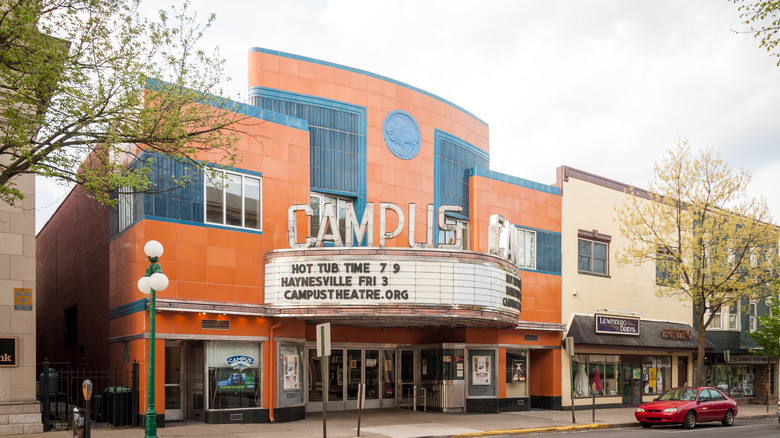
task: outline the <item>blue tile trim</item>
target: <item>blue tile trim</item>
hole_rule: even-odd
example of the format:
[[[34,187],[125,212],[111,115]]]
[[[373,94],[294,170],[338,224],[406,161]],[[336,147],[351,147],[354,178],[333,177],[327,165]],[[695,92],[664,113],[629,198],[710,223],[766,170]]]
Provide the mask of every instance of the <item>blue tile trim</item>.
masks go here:
[[[153,220],[177,224],[198,226],[201,227],[219,229],[231,231],[242,232],[252,234],[261,235],[264,233],[259,230],[255,230],[247,228],[225,226],[211,223],[191,221],[174,219],[163,217],[148,215],[144,215],[142,219],[149,220]]]
[[[339,197],[344,197],[351,198],[356,197],[356,193],[354,193],[343,191],[327,189],[318,188],[316,189],[312,189],[311,191],[313,192],[333,195]],[[356,213],[358,213],[357,210]]]
[[[434,207],[436,212],[442,204],[442,195],[439,190],[439,181],[437,177],[441,173],[440,160],[436,159],[437,156],[443,156],[441,141],[444,140],[454,144],[475,155],[479,158],[483,159],[489,162],[489,154],[473,145],[459,138],[439,129],[435,129],[434,134]],[[469,212],[465,211],[460,214],[449,213],[448,216],[456,219],[467,221],[469,220]],[[438,245],[438,233],[434,237],[434,243]]]
[[[320,97],[289,92],[280,90],[261,87],[256,93],[261,97],[293,102],[353,113],[357,115],[361,121],[358,126],[359,146],[358,155],[363,158],[358,161],[359,172],[358,191],[355,203],[356,214],[358,215],[358,220],[362,222],[362,217],[367,201],[367,108],[362,106]],[[317,191],[335,194],[339,192],[322,190],[318,188]],[[353,193],[346,194],[351,197],[356,195]]]
[[[481,158],[489,161],[490,159],[489,154],[485,151],[475,146],[460,138],[439,129],[435,129],[435,144],[438,145],[438,140],[443,139],[453,143],[465,149]]]
[[[292,59],[300,60],[312,63],[336,68],[368,76],[412,90],[428,96],[453,107],[465,113],[485,126],[489,126],[486,122],[463,108],[447,100],[421,89],[393,79],[367,71],[330,62],[293,54],[279,51],[256,47],[251,47],[248,52],[259,52]]]
[[[113,319],[129,315],[134,313],[146,311],[148,304],[148,298],[143,298],[138,300],[115,307],[109,310],[109,319]]]
[[[531,189],[555,195],[561,196],[560,187],[539,183],[513,176],[500,173],[483,168],[476,167],[472,169],[469,176],[480,176],[507,183]]]
[[[308,122],[302,119],[268,110],[264,110],[256,106],[202,93],[197,93],[204,97],[197,101],[203,104],[233,112],[261,120],[268,121],[278,124],[301,130],[308,131]],[[153,79],[149,79],[146,86],[153,90],[160,88],[160,82]]]

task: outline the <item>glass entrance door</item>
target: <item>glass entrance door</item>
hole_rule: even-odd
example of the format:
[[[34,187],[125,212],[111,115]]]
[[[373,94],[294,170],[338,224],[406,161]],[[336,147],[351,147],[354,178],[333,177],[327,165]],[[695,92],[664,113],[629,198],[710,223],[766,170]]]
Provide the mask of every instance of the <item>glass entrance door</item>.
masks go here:
[[[642,403],[641,392],[641,385],[642,381],[641,368],[641,363],[639,360],[633,361],[629,361],[628,357],[624,356],[622,379],[622,401],[624,406],[638,406]]]
[[[365,408],[398,407],[398,375],[396,371],[397,349],[333,348],[326,364],[327,410],[335,410],[358,409],[359,383],[364,383],[365,393]],[[307,390],[306,408],[308,412],[322,412],[323,389],[322,374],[323,359],[316,356],[316,349],[308,348]],[[414,385],[414,350],[404,350],[406,379],[405,383]]]
[[[182,357],[181,353],[182,347],[180,343],[173,343],[165,345],[165,379],[164,383],[165,399],[165,417],[166,421],[175,421],[183,419],[183,411],[182,402],[183,398],[182,391],[183,387],[182,382]]]
[[[328,410],[344,410],[346,406],[345,401],[345,382],[344,351],[341,349],[331,349],[331,355],[326,358],[317,357],[317,349],[309,349],[308,359],[309,369],[307,375],[308,380],[307,389],[308,402],[307,411],[312,412],[322,412],[322,406],[323,386],[326,386],[327,396]],[[326,385],[323,385],[322,376],[322,366],[325,366],[326,380]],[[327,362],[321,360],[327,358]]]
[[[396,392],[396,366],[395,362],[396,354],[396,349],[387,349],[385,350],[381,350],[382,356],[381,366],[382,370],[382,380],[381,407],[397,407]]]

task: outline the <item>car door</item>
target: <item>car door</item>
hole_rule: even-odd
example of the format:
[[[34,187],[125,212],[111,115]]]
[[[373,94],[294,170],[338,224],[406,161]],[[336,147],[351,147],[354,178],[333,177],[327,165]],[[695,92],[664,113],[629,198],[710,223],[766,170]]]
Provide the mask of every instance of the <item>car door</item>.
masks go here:
[[[726,412],[730,406],[725,396],[720,392],[714,389],[710,389],[712,402],[714,406],[712,414],[713,414],[715,420],[720,420],[725,416]]]
[[[711,397],[710,390],[705,388],[700,391],[697,408],[696,408],[698,420],[699,422],[710,421],[714,419],[713,408],[713,401],[711,401]]]

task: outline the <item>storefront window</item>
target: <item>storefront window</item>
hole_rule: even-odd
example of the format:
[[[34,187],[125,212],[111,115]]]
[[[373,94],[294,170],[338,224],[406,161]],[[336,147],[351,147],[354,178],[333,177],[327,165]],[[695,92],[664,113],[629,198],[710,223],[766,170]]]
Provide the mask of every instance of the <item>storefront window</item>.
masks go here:
[[[507,397],[517,397],[528,396],[528,385],[527,350],[523,351],[515,351],[513,352],[507,351],[506,358],[506,391]]]
[[[581,354],[573,356],[573,369],[574,373],[573,386],[575,397],[588,397],[594,395],[593,389],[595,388],[595,396],[615,396],[621,394],[621,389],[619,384],[620,362],[620,355],[609,355]]]
[[[642,362],[642,378],[644,385],[644,394],[659,394],[670,388],[671,378],[671,358],[667,356],[644,356]]]
[[[464,376],[464,349],[442,349],[440,350],[422,350],[420,355],[421,359],[421,376],[422,380],[463,380]]]
[[[259,366],[260,362],[260,344],[254,343],[226,342],[209,342],[207,352],[208,381],[209,389],[209,409],[216,409],[261,407],[261,387]]]
[[[754,384],[755,380],[755,367],[748,365],[731,365],[729,368],[731,379],[731,397],[750,397],[755,396]]]

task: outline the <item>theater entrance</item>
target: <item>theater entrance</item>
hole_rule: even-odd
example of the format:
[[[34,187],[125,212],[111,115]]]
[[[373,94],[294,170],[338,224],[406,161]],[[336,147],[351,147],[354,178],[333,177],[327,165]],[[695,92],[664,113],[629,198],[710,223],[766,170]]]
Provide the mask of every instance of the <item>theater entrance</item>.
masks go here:
[[[397,371],[400,354],[405,358],[415,353],[410,349],[363,347],[345,347],[343,348],[333,348],[329,357],[318,358],[316,348],[307,348],[306,357],[308,368],[306,375],[306,411],[311,412],[322,412],[323,393],[322,366],[325,366],[327,383],[327,408],[330,411],[358,409],[358,391],[360,382],[365,384],[365,409],[397,407],[401,395],[398,390],[400,383]]]

